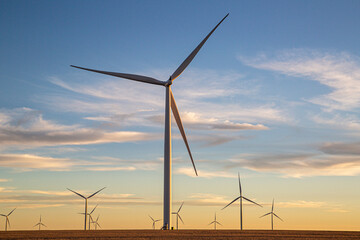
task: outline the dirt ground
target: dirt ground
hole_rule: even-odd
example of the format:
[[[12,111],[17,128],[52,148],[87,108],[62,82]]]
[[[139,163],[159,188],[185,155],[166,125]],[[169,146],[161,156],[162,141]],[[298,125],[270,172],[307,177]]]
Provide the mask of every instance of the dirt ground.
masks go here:
[[[95,239],[99,240],[104,239],[108,240],[113,239],[169,239],[184,240],[189,239],[193,240],[198,239],[202,240],[213,239],[241,239],[256,240],[271,239],[290,240],[295,239],[299,240],[332,239],[360,239],[360,231],[306,231],[284,230],[276,230],[272,231],[268,230],[246,230],[242,231],[236,230],[174,230],[170,231],[152,230],[92,230],[88,231],[76,230],[45,230],[41,231],[16,231],[0,232],[0,239],[35,239],[39,240],[44,239]]]

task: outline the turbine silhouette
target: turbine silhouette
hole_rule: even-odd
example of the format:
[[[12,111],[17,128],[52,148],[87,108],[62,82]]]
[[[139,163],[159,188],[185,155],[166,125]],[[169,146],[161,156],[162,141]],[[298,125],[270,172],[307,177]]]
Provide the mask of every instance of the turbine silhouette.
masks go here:
[[[161,220],[162,219],[154,220],[154,218],[152,218],[149,214],[149,216],[153,222],[152,227],[154,231],[155,229],[155,223]]]
[[[85,197],[82,195],[68,188],[67,189],[72,192],[81,197],[85,200],[85,211],[84,215],[85,217],[84,226],[84,230],[86,230],[87,216],[88,215],[87,210],[87,205],[88,199],[92,197],[101,191],[107,187],[105,187],[101,189],[87,197]]]
[[[38,230],[41,230],[41,226],[48,227],[46,225],[42,223],[42,219],[40,214],[40,219],[38,223],[33,226],[34,227],[38,226]]]
[[[97,216],[96,221],[93,221],[92,219],[91,223],[93,223],[95,228],[95,230],[97,230],[97,226],[101,228],[100,224],[98,222],[100,214],[99,216],[98,214],[98,218]]]
[[[214,225],[214,230],[216,230],[216,224],[218,224],[222,226],[222,224],[216,220],[216,212],[215,214],[214,221],[213,221],[207,225],[215,224]]]
[[[171,213],[176,215],[176,230],[178,230],[178,219],[180,219],[183,224],[184,224],[184,223],[179,213],[182,208],[182,207],[184,203],[183,201],[177,212],[173,212]]]
[[[9,216],[14,212],[16,208],[14,208],[10,213],[6,215],[2,214],[0,214],[2,216],[6,218],[5,223],[5,231],[7,231],[7,226],[11,227],[10,226]]]
[[[261,218],[265,216],[270,215],[271,215],[271,230],[273,230],[273,216],[274,216],[281,220],[282,221],[283,221],[280,217],[275,214],[273,210],[274,210],[274,199],[273,199],[271,212],[264,214],[265,215],[258,217]]]
[[[165,123],[164,146],[164,182],[163,225],[162,229],[169,229],[171,219],[170,215],[171,211],[171,167],[172,163],[171,158],[171,115],[170,111],[172,110],[174,117],[186,146],[196,175],[198,175],[186,136],[179,113],[171,88],[173,82],[186,68],[189,65],[201,48],[216,29],[225,19],[230,14],[227,14],[212,30],[189,55],[168,79],[167,81],[163,81],[150,77],[132,74],[104,71],[92,69],[71,65],[71,67],[94,72],[113,76],[135,81],[152,84],[163,86],[166,88],[165,111]]]
[[[262,207],[261,205],[249,199],[244,196],[243,197],[242,191],[240,179],[240,176],[238,172],[238,176],[239,186],[240,196],[236,198],[231,202],[223,208],[222,209],[222,210],[229,206],[233,203],[238,200],[240,200],[240,230],[243,230],[243,224],[242,209],[242,205],[243,199],[249,202],[259,206]]]
[[[87,215],[89,216],[88,223],[88,229],[90,230],[91,229],[90,224],[92,221],[93,223],[93,219],[91,214],[94,212],[98,205],[98,203],[89,214],[88,212]],[[86,213],[80,213],[78,214],[83,214],[83,215]]]

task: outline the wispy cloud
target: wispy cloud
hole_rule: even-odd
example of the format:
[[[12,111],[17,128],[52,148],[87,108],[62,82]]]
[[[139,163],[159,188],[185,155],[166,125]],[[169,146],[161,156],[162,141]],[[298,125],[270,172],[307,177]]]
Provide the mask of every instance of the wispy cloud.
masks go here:
[[[313,50],[297,49],[282,52],[272,57],[269,57],[263,54],[254,58],[239,57],[239,60],[245,64],[260,69],[264,69],[279,72],[286,75],[298,77],[306,77],[310,80],[316,81],[330,88],[330,93],[312,98],[309,101],[324,107],[328,110],[354,110],[360,108],[360,61],[359,57],[344,52],[340,53],[330,53]]]
[[[226,178],[237,178],[237,176],[236,174],[232,174],[228,172],[224,171],[210,171],[198,170],[198,177],[209,178],[219,177]],[[195,173],[193,168],[179,168],[175,170],[176,175],[177,174],[181,174],[186,175],[192,177],[196,177]]]
[[[12,180],[9,179],[0,179],[0,182],[8,182]]]
[[[326,142],[328,143],[323,143],[319,148],[319,150],[327,154],[336,155],[351,155],[360,156],[360,142],[350,142],[346,143],[342,142]]]

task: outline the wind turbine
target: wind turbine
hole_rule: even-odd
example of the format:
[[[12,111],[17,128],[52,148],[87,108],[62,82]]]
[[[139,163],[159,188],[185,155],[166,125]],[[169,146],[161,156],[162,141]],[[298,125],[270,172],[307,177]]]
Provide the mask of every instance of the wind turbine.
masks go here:
[[[93,222],[93,219],[91,215],[95,210],[97,208],[98,204],[97,204],[90,213],[87,213],[88,217],[89,215],[88,226],[89,231],[91,228],[90,227],[90,223]],[[78,213],[81,214],[86,214],[84,213]]]
[[[169,229],[171,225],[170,223],[171,219],[171,167],[172,163],[171,158],[171,115],[170,111],[172,110],[174,117],[186,146],[196,175],[198,175],[187,140],[186,136],[178,110],[171,88],[173,82],[186,68],[191,62],[210,36],[229,14],[227,14],[212,30],[189,55],[168,79],[167,81],[163,81],[150,77],[132,74],[104,71],[80,67],[72,65],[70,66],[80,69],[99,73],[113,76],[135,81],[157,85],[164,86],[166,90],[165,109],[165,122],[164,145],[164,191],[163,214],[163,225],[162,229]]]
[[[154,220],[149,214],[149,216],[153,222],[152,227],[155,231],[155,223],[161,220],[162,219]]]
[[[222,226],[222,224],[216,220],[216,212],[215,215],[214,221],[213,221],[207,225],[215,224],[214,225],[214,230],[216,230],[216,224],[218,224]]]
[[[107,187],[105,187],[101,189],[87,197],[85,197],[82,195],[68,188],[67,189],[72,192],[83,198],[85,201],[85,215],[84,213],[85,219],[84,226],[84,230],[86,230],[87,216],[88,215],[87,212],[87,203],[88,199],[92,197],[101,191]]]
[[[178,219],[180,219],[183,224],[184,224],[184,223],[179,213],[184,203],[183,201],[177,212],[173,212],[171,213],[176,215],[176,230],[178,230]]]
[[[42,223],[41,215],[40,214],[40,219],[38,223],[33,226],[34,227],[38,226],[40,228],[37,230],[41,230],[41,226],[48,227],[46,225]]]
[[[96,221],[94,221],[92,220],[93,225],[94,223],[95,229],[96,230],[97,230],[97,226],[99,226],[101,228],[100,224],[98,222],[100,214],[99,216],[98,214],[98,218],[97,216]]]
[[[242,218],[243,220],[242,213],[242,205],[243,199],[249,202],[259,206],[262,207],[261,205],[249,199],[244,196],[243,197],[242,191],[240,179],[240,176],[238,172],[238,176],[239,186],[240,196],[236,198],[231,202],[223,208],[222,209],[222,210],[229,206],[233,203],[238,200],[240,200],[240,230],[243,230],[243,223]]]
[[[273,199],[271,212],[268,213],[263,215],[264,216],[258,217],[261,218],[270,214],[271,216],[271,230],[273,230],[273,216],[275,216],[282,221],[283,221],[280,217],[275,214],[273,210],[274,210],[274,199]]]
[[[6,218],[5,223],[5,231],[7,231],[7,228],[8,224],[10,228],[10,225],[9,216],[13,213],[16,208],[14,208],[9,214],[5,215],[4,214],[0,214],[2,216]]]

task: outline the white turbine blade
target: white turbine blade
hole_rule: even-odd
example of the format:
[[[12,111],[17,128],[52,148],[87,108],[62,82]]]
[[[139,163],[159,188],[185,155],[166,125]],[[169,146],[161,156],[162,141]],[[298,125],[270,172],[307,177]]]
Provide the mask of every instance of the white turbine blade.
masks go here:
[[[149,216],[152,220],[152,221],[156,222],[155,221],[149,214]]]
[[[190,54],[183,62],[175,71],[171,76],[170,78],[172,81],[178,77],[185,69],[191,62],[204,44],[211,35],[216,29],[225,19],[229,14],[227,14],[212,30],[202,41]]]
[[[101,189],[89,196],[88,199],[92,197],[101,191],[107,187],[105,187]]]
[[[165,86],[165,82],[155,79],[150,77],[132,74],[123,73],[111,72],[98,70],[80,67],[79,66],[69,65],[72,67],[88,71],[109,75],[113,76],[127,79],[141,82],[158,85]]]
[[[183,201],[177,212],[178,213],[179,213],[184,203]]]
[[[248,201],[261,207],[263,206],[245,197],[241,197],[244,199]]]
[[[196,174],[197,177],[198,175],[193,159],[190,149],[182,123],[178,110],[176,104],[172,91],[170,89],[171,101],[171,108],[175,119],[178,126],[183,139],[188,151],[192,164]]]
[[[72,192],[85,199],[87,198],[82,195],[68,188],[67,189]]]
[[[7,216],[10,216],[16,209],[15,207]]]
[[[216,221],[216,223],[222,226],[223,226],[221,223]]]
[[[41,223],[38,223],[33,226],[34,227],[35,227],[39,225]]]
[[[157,220],[153,221],[156,222],[163,220],[161,219],[159,219]]]
[[[217,222],[213,221],[212,221],[212,222],[207,225],[210,225],[212,224]]]
[[[45,227],[47,227],[45,224],[41,223],[39,224]]]
[[[90,215],[94,212],[98,205],[99,204],[97,204],[90,213]]]
[[[224,209],[236,201],[240,198],[240,196],[236,198],[231,202],[227,205],[220,210],[223,210]]]
[[[239,186],[240,196],[242,196],[242,191],[240,179],[240,175],[238,171],[238,178]]]
[[[268,213],[263,215],[258,218],[261,218],[270,214],[272,213],[270,212]]]
[[[180,215],[178,213],[177,215],[183,224],[184,224],[184,223]]]
[[[6,215],[2,214],[0,214],[0,216],[2,216],[6,217]]]
[[[283,221],[281,218],[274,213],[273,212],[274,216],[275,216],[282,221]]]

